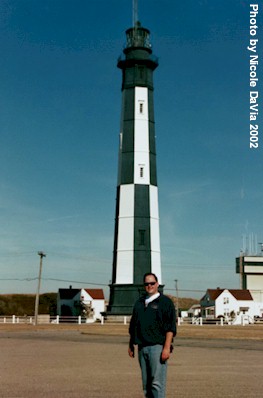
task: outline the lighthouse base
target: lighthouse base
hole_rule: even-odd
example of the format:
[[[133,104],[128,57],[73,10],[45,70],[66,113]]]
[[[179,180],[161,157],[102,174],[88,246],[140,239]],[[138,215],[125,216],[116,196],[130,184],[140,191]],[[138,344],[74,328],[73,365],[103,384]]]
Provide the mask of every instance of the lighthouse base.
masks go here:
[[[110,284],[110,297],[109,304],[107,307],[106,316],[115,315],[132,315],[133,307],[136,301],[145,293],[145,289],[143,284],[138,285],[132,284]],[[163,291],[163,285],[160,285],[158,290],[162,293]]]

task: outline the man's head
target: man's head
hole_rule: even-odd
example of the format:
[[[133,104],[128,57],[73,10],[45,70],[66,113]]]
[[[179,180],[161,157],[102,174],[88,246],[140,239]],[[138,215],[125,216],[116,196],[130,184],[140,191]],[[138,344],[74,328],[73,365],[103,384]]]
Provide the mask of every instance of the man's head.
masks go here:
[[[146,273],[144,276],[144,284],[146,292],[148,296],[151,296],[157,293],[159,285],[157,276],[153,273]]]

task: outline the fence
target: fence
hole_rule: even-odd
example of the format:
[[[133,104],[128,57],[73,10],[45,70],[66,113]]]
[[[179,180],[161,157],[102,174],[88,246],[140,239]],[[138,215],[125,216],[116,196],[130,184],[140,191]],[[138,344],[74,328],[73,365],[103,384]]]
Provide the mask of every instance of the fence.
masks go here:
[[[91,320],[85,318],[80,316],[69,316],[67,317],[61,316],[39,315],[38,316],[38,324],[46,324],[53,323],[51,324],[69,323],[86,324],[91,322]],[[30,316],[19,316],[13,315],[11,316],[0,316],[0,324],[33,324],[35,320],[34,316],[28,317]]]
[[[38,315],[38,323],[41,324],[80,324],[78,325],[85,324],[94,323],[94,319],[89,319],[79,316],[60,316]],[[218,325],[222,326],[229,325],[237,325],[234,320],[228,320],[222,317],[218,319],[208,318],[195,317],[187,318],[182,318],[178,317],[177,322],[179,327],[182,325],[193,325],[197,326],[210,325]],[[34,317],[24,316],[19,316],[13,315],[11,316],[0,316],[0,324],[34,324]],[[100,321],[101,324],[108,323],[117,323],[127,325],[130,320],[130,316],[117,316],[109,319],[102,317]],[[255,323],[263,323],[263,319],[255,320],[249,317],[244,316],[238,324],[243,326]]]
[[[11,316],[0,316],[0,323],[9,324],[32,324],[34,320],[34,317],[20,316],[20,317],[13,315]]]
[[[222,326],[229,325],[241,325],[243,326],[256,323],[260,323],[261,321],[253,318],[247,315],[242,315],[244,316],[237,317],[232,319],[227,317],[213,318],[192,317],[190,318],[178,318],[178,326],[183,325],[191,324],[192,325],[218,325]]]
[[[95,321],[92,319],[88,319],[84,317],[78,316],[62,316],[56,315],[58,316],[51,316],[50,319],[50,323],[55,324],[67,323],[70,324],[83,324],[92,323]]]

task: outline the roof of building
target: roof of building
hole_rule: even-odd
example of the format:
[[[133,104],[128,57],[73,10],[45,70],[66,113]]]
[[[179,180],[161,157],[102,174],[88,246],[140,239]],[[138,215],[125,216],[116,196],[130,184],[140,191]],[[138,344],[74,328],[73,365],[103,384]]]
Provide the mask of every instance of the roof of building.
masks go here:
[[[82,290],[80,289],[67,288],[65,289],[59,289],[58,293],[60,297],[60,299],[65,300],[71,300]],[[84,289],[94,300],[99,299],[105,300],[104,299],[104,294],[103,289]]]
[[[60,299],[65,299],[69,300],[74,298],[80,291],[80,289],[76,289],[69,288],[65,289],[59,289],[59,293]]]
[[[229,292],[238,300],[253,300],[252,296],[249,290],[245,289],[229,289]]]
[[[200,309],[201,305],[200,307],[200,304],[194,304],[189,308],[192,309]]]
[[[104,294],[103,289],[83,289],[94,299],[104,299]]]
[[[226,290],[230,292],[236,299],[237,300],[253,300],[253,299],[249,290],[245,289],[222,289],[219,288],[215,289],[207,289],[206,295],[202,297],[201,301],[204,300],[205,297],[208,293],[210,300],[214,301]]]

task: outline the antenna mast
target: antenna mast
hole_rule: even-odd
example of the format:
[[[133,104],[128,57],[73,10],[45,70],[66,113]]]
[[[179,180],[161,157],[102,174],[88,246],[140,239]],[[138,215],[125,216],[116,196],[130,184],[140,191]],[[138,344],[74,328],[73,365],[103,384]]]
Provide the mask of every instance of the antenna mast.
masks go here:
[[[138,0],[133,0],[133,26],[136,27],[136,23],[138,22]]]

